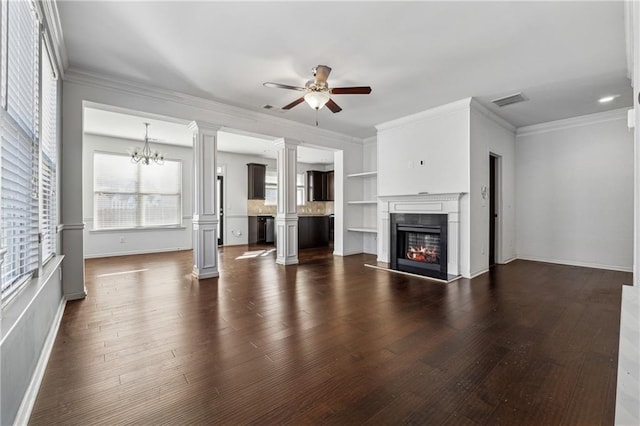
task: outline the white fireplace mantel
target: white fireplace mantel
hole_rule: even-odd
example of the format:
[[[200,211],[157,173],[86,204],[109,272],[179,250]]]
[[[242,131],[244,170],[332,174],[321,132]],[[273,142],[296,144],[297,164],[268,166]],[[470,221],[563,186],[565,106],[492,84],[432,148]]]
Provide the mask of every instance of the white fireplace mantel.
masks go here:
[[[451,275],[459,275],[460,244],[459,240],[460,216],[460,199],[466,193],[440,193],[436,194],[421,193],[409,195],[400,195],[378,196],[378,237],[378,261],[390,263],[390,215],[394,213],[417,214],[447,214],[448,229],[447,254],[448,258],[447,271]]]

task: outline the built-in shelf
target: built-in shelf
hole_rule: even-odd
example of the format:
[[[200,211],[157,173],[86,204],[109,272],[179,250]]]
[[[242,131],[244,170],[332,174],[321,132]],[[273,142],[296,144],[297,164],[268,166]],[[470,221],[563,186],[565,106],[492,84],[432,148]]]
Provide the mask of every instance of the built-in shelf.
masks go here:
[[[377,201],[375,200],[361,200],[357,201],[348,201],[348,204],[356,204],[365,205],[369,204],[372,205],[377,204]]]
[[[364,172],[349,174],[346,176],[349,178],[360,177],[375,176],[377,175],[377,171],[367,171],[369,172]]]
[[[353,232],[370,233],[377,233],[377,229],[375,228],[357,228],[353,227],[355,228],[347,228],[347,231]]]

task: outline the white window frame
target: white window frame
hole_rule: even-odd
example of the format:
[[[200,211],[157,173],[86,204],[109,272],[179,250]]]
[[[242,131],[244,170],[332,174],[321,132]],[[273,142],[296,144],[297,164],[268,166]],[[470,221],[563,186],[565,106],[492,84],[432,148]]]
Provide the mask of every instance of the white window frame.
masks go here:
[[[120,157],[129,161],[130,157],[126,155],[119,153],[100,151],[94,151],[93,158],[94,169],[93,190],[93,203],[94,227],[92,231],[102,232],[128,230],[126,229],[145,230],[175,228],[179,228],[183,226],[182,220],[183,214],[182,215],[184,201],[182,172],[183,174],[183,161],[174,159],[165,159],[165,163],[172,162],[179,165],[178,184],[179,189],[177,193],[170,192],[162,193],[158,193],[144,192],[139,189],[139,185],[143,168],[148,167],[165,167],[158,165],[147,165],[140,163],[135,164],[137,171],[136,176],[137,182],[135,191],[102,191],[96,190],[95,164],[97,155],[102,155]],[[136,197],[139,200],[140,204],[136,206],[135,225],[133,226],[108,227],[104,226],[99,226],[97,197],[104,194],[125,194]],[[176,215],[177,220],[176,223],[160,225],[144,225],[144,216],[145,204],[142,203],[145,197],[151,195],[167,195],[178,196],[178,205]]]
[[[265,206],[277,205],[277,174],[274,180],[272,175],[269,174],[270,170],[267,170],[265,176]],[[306,172],[297,173],[296,182],[296,202],[297,206],[304,206],[306,203]],[[268,194],[275,192],[275,196],[271,196]],[[272,169],[270,173],[275,173]],[[302,203],[298,202],[302,199]]]

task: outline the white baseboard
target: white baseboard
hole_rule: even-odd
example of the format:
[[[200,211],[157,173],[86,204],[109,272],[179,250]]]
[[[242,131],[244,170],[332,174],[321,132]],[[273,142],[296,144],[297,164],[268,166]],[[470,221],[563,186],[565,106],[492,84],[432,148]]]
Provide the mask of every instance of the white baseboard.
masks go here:
[[[599,264],[595,263],[574,261],[553,259],[544,258],[532,256],[528,256],[518,255],[516,259],[524,260],[541,262],[557,264],[589,268],[609,270],[624,272],[632,272],[632,267],[613,265]]]
[[[518,257],[513,257],[508,259],[507,259],[497,263],[501,264],[507,264],[512,262],[518,259]]]
[[[337,256],[343,256],[341,257],[348,256],[358,254],[363,254],[363,251],[361,250],[353,250],[351,251],[345,251],[341,252],[335,251],[332,253]]]
[[[51,352],[60,326],[67,300],[66,298],[62,298],[46,339],[43,346],[40,356],[30,382],[17,413],[14,424],[17,425],[24,425],[28,424],[46,369]]]
[[[173,248],[168,248],[149,250],[134,251],[118,252],[107,253],[93,254],[85,255],[84,258],[87,259],[123,256],[146,254],[161,253],[168,252],[183,251],[192,250],[192,248],[184,248],[177,247]]]
[[[477,277],[488,272],[489,271],[488,267],[487,269],[484,269],[471,274],[469,278],[472,279]]]

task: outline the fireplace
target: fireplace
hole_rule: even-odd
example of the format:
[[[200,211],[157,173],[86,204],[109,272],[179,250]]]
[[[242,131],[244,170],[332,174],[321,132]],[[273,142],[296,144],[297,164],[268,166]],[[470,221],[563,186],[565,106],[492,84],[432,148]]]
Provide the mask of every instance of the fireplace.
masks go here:
[[[390,261],[391,269],[447,280],[448,276],[447,271],[447,214],[391,214],[390,227]]]

